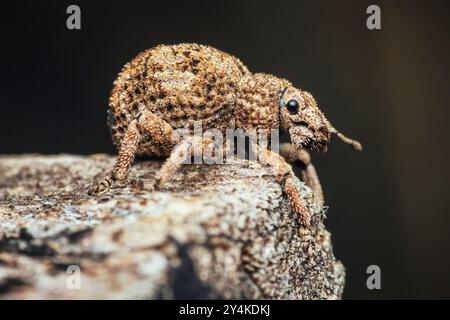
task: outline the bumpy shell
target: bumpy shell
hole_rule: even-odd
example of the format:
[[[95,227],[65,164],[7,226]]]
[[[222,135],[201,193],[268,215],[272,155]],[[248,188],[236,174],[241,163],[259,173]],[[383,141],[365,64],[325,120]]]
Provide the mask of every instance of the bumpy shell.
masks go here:
[[[119,147],[121,139],[129,124],[145,107],[165,121],[174,129],[188,127],[192,128],[194,121],[201,120],[203,129],[216,128],[221,130],[234,127],[233,113],[236,99],[236,92],[239,81],[250,73],[240,60],[229,54],[208,46],[193,44],[180,44],[176,45],[161,45],[145,51],[125,65],[115,82],[109,104],[108,117],[108,123],[114,143]],[[140,144],[137,153],[141,155],[158,155],[159,151],[152,144],[151,137],[146,137]]]

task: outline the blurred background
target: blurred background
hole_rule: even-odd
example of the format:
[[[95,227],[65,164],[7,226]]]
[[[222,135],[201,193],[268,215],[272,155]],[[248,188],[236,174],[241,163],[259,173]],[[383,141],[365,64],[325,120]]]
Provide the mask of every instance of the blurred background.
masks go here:
[[[77,1],[26,1],[2,3],[0,26],[2,45],[0,52],[1,72],[0,154],[23,153],[115,153],[106,126],[106,108],[113,81],[123,65],[141,51],[158,44],[196,42],[210,45],[239,57],[254,72],[265,72],[289,79],[296,86],[311,91],[330,121],[343,132],[363,142],[365,149],[363,153],[355,153],[348,147],[334,140],[326,154],[313,156],[324,188],[326,202],[330,207],[326,224],[332,235],[336,255],[348,269],[344,299],[450,298],[450,211],[448,207],[450,174],[449,121],[449,57],[450,13],[448,1],[193,1]],[[82,15],[81,30],[68,30],[66,9],[71,3],[80,6]],[[381,290],[368,290],[366,268],[373,263],[381,267]],[[371,3],[381,7],[381,30],[368,30],[366,9]]]

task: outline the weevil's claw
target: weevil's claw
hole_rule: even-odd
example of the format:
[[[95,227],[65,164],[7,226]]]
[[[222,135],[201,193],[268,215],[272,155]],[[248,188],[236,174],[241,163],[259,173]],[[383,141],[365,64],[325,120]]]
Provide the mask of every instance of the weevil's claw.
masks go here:
[[[109,176],[104,179],[90,188],[87,193],[89,194],[87,195],[102,195],[106,193],[110,188],[113,183],[113,179]]]
[[[153,186],[155,191],[163,189],[166,181],[166,179],[159,178],[158,180],[157,178],[157,180]]]
[[[102,195],[106,193],[109,189],[110,188],[108,188],[102,184],[98,184],[93,186],[87,191],[88,195]]]
[[[152,192],[156,191],[156,189],[155,184],[148,181],[145,181],[140,179],[138,180],[132,180],[130,181],[130,185],[131,189],[132,189],[139,192],[140,191]]]
[[[169,175],[168,177],[164,172],[159,171],[156,176],[156,180],[154,184],[154,190],[160,190],[164,188],[164,186],[169,179]]]

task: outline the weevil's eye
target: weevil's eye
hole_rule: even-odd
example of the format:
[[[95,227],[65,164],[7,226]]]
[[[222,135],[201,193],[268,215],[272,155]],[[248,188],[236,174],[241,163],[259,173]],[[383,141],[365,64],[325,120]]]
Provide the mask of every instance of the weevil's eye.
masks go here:
[[[292,114],[297,114],[299,109],[299,104],[297,100],[292,99],[288,101],[286,105],[287,110]]]

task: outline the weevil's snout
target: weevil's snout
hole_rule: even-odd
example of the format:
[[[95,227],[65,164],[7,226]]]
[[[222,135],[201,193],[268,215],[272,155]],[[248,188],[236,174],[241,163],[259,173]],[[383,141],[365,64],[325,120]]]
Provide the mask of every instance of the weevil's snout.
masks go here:
[[[327,151],[327,146],[330,141],[330,134],[328,131],[320,130],[316,130],[304,124],[300,124],[289,129],[289,132],[292,144],[299,150],[304,148],[308,149],[312,149],[317,151],[323,153]]]

